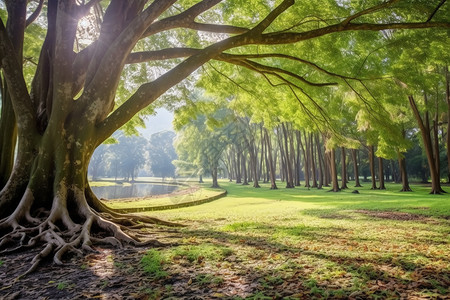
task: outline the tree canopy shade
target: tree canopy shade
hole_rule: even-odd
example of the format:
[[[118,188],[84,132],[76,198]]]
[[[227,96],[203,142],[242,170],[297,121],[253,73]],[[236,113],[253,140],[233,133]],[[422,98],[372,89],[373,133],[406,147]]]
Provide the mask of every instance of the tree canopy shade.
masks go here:
[[[134,217],[125,218],[111,211],[92,194],[87,181],[88,162],[94,150],[114,132],[208,61],[218,60],[257,72],[276,85],[285,85],[301,91],[303,86],[329,86],[346,77],[329,71],[311,61],[302,58],[296,47],[304,42],[332,35],[338,37],[345,32],[432,28],[448,30],[450,26],[448,2],[400,0],[378,1],[285,1],[157,0],[101,1],[51,0],[47,1],[7,0],[2,6],[0,28],[0,58],[2,74],[1,163],[6,166],[2,172],[8,179],[0,193],[0,247],[7,251],[38,246],[44,248],[33,262],[32,271],[45,256],[53,255],[55,263],[61,264],[64,253],[91,249],[92,244],[103,243],[118,245],[124,243],[143,244],[130,230],[140,220],[152,222],[157,220]],[[33,28],[46,36],[38,47],[39,55],[26,58],[23,53],[28,47],[36,47],[36,40],[31,42],[27,32]],[[140,73],[140,80],[125,86],[128,93],[116,93],[123,89],[122,74]],[[309,69],[307,73],[285,67],[293,64]],[[16,131],[18,137],[16,158],[13,163]],[[102,237],[90,235],[93,230],[100,232]],[[131,65],[145,63],[139,68]]]

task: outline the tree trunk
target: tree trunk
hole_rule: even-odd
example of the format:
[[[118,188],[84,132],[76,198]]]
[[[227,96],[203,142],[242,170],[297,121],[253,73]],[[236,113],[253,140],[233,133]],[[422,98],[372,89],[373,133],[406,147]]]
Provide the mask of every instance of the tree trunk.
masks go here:
[[[379,157],[378,158],[378,162],[379,180],[379,188],[380,190],[384,190],[386,189],[385,184],[384,177],[384,173],[383,158]]]
[[[235,149],[237,150],[235,154],[236,159],[235,160],[236,166],[235,164],[236,176],[236,184],[240,184],[242,183],[241,178],[242,178],[241,169],[241,153],[240,148]]]
[[[444,192],[441,186],[440,181],[440,177],[438,173],[438,170],[435,165],[436,161],[434,157],[432,142],[429,129],[426,122],[423,121],[414,99],[412,95],[408,96],[409,102],[419,127],[426,153],[430,173],[432,184],[430,194],[440,194]]]
[[[213,165],[215,166],[212,166],[211,170],[212,180],[212,186],[210,187],[214,188],[218,188],[220,187],[218,183],[218,174],[217,165]]]
[[[248,174],[246,158],[246,154],[242,153],[241,156],[241,161],[243,176],[243,180],[242,185],[249,185],[248,178]]]
[[[304,163],[304,169],[305,183],[305,187],[310,188],[310,179],[309,166],[308,162],[309,156],[306,149],[307,146],[304,145],[301,139],[301,133],[299,133],[298,140],[299,143],[303,153]],[[306,137],[305,135],[304,133],[304,137]]]
[[[447,113],[447,133],[446,140],[447,148],[446,146],[447,160],[448,171],[447,178],[447,182],[450,183],[450,73],[448,69],[448,66],[445,66],[444,71],[446,79],[446,93]]]
[[[284,123],[282,123],[282,127],[284,138],[285,159],[286,177],[286,188],[294,188],[293,176],[292,167],[292,163],[289,151],[289,139],[286,127]]]
[[[335,149],[334,148],[330,150],[330,163],[331,169],[332,185],[332,189],[331,191],[335,192],[339,192],[340,190],[338,182],[337,172],[336,163]]]
[[[352,157],[354,168],[355,186],[356,187],[361,187],[361,185],[359,179],[359,170],[357,156],[357,149],[352,149]]]
[[[369,161],[371,177],[372,187],[371,185],[371,190],[378,189],[376,185],[375,166],[375,162],[374,147],[375,146],[371,145],[369,147]]]
[[[346,152],[344,147],[341,147],[341,178],[341,189],[348,189],[347,182],[347,173],[346,156]]]
[[[267,150],[266,152],[268,156],[269,176],[270,174],[271,189],[277,189],[275,171],[275,167],[273,163],[272,154],[272,148],[270,138],[268,134],[267,129],[264,128],[264,133]]]
[[[406,160],[404,156],[399,152],[398,153],[398,162],[401,176],[402,188],[400,191],[403,192],[407,192],[412,191],[409,185],[408,177],[407,173],[406,164]]]
[[[6,79],[0,76],[1,107],[0,124],[0,190],[5,186],[13,170],[14,164],[14,160],[17,138],[17,123],[9,89]],[[8,11],[8,17],[6,27],[7,34],[11,41],[15,51],[14,55],[17,59],[18,65],[22,66],[23,56],[24,31],[26,26],[26,17],[25,19],[27,2],[26,0],[16,0],[13,4],[9,3],[7,7]]]
[[[301,150],[299,141],[300,137],[301,139],[299,131],[296,130],[295,133],[296,141],[296,156],[295,175],[295,186],[301,186]]]
[[[316,167],[316,163],[314,153],[315,153],[314,148],[313,134],[311,133],[310,132],[309,143],[309,149],[311,166],[312,174],[312,188],[316,188],[318,187],[317,180],[317,176],[316,172],[317,168]]]
[[[318,189],[322,189],[324,182],[323,165],[322,161],[321,148],[318,135],[316,135],[315,138],[316,142],[317,154],[317,160],[319,164],[319,169],[318,167],[319,173],[319,178]]]
[[[257,163],[258,163],[256,152],[257,154],[257,152],[254,147],[254,145],[251,145],[249,150],[250,154],[250,164],[252,169],[253,177],[253,187],[256,188],[260,188],[260,186],[258,180],[258,167]]]

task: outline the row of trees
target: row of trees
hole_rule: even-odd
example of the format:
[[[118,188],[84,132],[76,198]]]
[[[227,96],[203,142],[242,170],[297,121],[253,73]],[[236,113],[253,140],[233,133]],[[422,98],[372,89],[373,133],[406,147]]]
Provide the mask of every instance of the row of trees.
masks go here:
[[[334,50],[333,56],[339,61],[350,54],[358,66],[357,77],[347,75],[340,69],[325,70],[318,64],[309,64],[313,68],[318,69],[340,82],[338,86],[320,86],[319,90],[314,84],[296,91],[291,87],[288,79],[275,75],[281,70],[252,64],[260,76],[256,76],[254,72],[234,72],[233,68],[222,64],[210,64],[200,84],[207,92],[190,94],[191,105],[177,110],[179,138],[185,150],[190,140],[185,137],[192,128],[203,130],[208,129],[214,139],[225,141],[216,144],[219,149],[213,149],[209,146],[200,147],[194,163],[202,166],[202,170],[209,169],[200,163],[202,153],[213,152],[216,160],[208,168],[214,168],[221,161],[223,169],[233,179],[246,185],[250,179],[257,188],[258,180],[271,181],[272,188],[276,188],[275,178],[280,177],[289,188],[299,185],[302,177],[306,186],[319,187],[332,183],[334,191],[347,187],[346,181],[350,174],[357,182],[361,173],[357,161],[358,151],[366,158],[371,180],[371,187],[383,189],[386,172],[390,172],[396,181],[402,182],[402,191],[409,191],[408,171],[425,182],[431,179],[431,193],[436,194],[442,193],[441,180],[449,181],[449,145],[450,87],[449,71],[450,57],[448,51],[444,51],[440,43],[450,43],[449,35],[441,32],[403,32],[387,31],[367,37],[353,35],[342,38],[337,42],[330,38],[321,39],[319,45],[307,45]],[[372,49],[360,55],[364,47]],[[401,50],[385,45],[399,45]],[[347,49],[346,53],[338,54],[340,49]],[[338,172],[343,183],[338,185]],[[215,89],[210,88],[212,76]],[[196,144],[201,144],[199,135],[196,139]],[[179,155],[188,160],[192,157]]]
[[[93,180],[103,177],[124,178],[122,179],[134,181],[137,176],[175,177],[175,167],[171,162],[177,158],[173,144],[175,133],[171,131],[163,131],[151,135],[149,139],[139,136],[128,136],[119,131],[113,135],[115,142],[111,144],[102,144],[97,148],[92,157],[89,166],[89,172]]]
[[[375,155],[377,149],[363,141],[355,142],[352,149],[342,146],[329,150],[326,146],[327,137],[319,133],[306,132],[295,128],[293,123],[282,122],[269,131],[262,123],[255,124],[250,122],[250,118],[237,116],[235,112],[229,110],[228,123],[221,123],[226,120],[214,120],[214,125],[208,125],[208,118],[202,114],[198,114],[195,119],[179,129],[176,141],[177,151],[182,159],[175,162],[179,175],[199,175],[202,182],[202,175],[209,174],[213,180],[213,186],[217,187],[217,175],[247,186],[250,182],[254,187],[259,187],[259,182],[271,182],[271,189],[277,189],[277,180],[283,182],[286,188],[301,186],[312,188],[332,187],[332,191],[349,188],[349,180],[354,181],[354,187],[361,187],[360,177],[363,182],[370,182],[372,189],[385,189],[385,181],[402,183],[401,191],[410,191],[408,174],[413,175],[415,180],[427,182],[430,176],[429,169],[426,165],[426,156],[421,146],[419,132],[413,132],[410,137],[411,149],[395,160],[383,158]],[[446,151],[444,145],[440,142],[440,168],[443,174],[448,174]]]

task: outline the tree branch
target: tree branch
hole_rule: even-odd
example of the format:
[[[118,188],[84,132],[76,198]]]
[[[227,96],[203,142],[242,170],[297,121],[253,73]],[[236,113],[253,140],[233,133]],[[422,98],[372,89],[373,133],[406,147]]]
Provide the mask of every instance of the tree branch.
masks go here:
[[[192,22],[185,27],[193,30],[209,32],[216,33],[237,34],[240,34],[245,33],[249,31],[247,28],[235,26],[228,25],[206,24],[204,23]]]
[[[364,80],[358,78],[350,77],[342,75],[328,71],[325,69],[312,62],[296,57],[288,55],[275,53],[253,54],[244,54],[240,55],[232,54],[228,54],[224,53],[223,55],[229,56],[233,58],[234,59],[250,59],[254,58],[258,59],[267,58],[282,58],[291,60],[299,62],[307,65],[317,70],[330,76],[339,78],[343,79],[360,80]]]
[[[189,28],[188,26],[193,26],[194,20],[197,16],[211,8],[223,0],[204,0],[194,5],[185,11],[177,15],[166,18],[156,22],[149,26],[143,34],[141,38],[147,37],[159,32],[180,27],[184,27]]]
[[[441,0],[441,1],[435,9],[427,20],[426,22],[427,22],[431,21],[434,16],[441,7],[446,1],[447,0]]]
[[[269,26],[270,26],[277,17],[295,3],[295,1],[293,0],[284,0],[281,4],[277,6],[274,10],[269,13],[266,18],[263,19],[259,24],[254,27],[251,31],[253,34],[261,34]]]
[[[36,9],[29,17],[26,21],[26,27],[27,27],[35,21],[39,15],[42,10],[43,4],[44,4],[44,0],[40,0],[37,8]]]
[[[359,12],[351,16],[350,16],[343,21],[342,20],[341,25],[345,26],[349,24],[351,21],[356,19],[364,15],[370,14],[390,6],[396,2],[400,1],[398,0],[390,0],[388,1],[380,4],[369,8]]]
[[[91,64],[88,71],[88,82],[86,82],[85,91],[77,103],[81,109],[87,108],[91,115],[87,116],[89,118],[102,119],[110,113],[113,107],[116,88],[120,77],[121,71],[128,55],[137,42],[145,31],[155,20],[158,17],[172,5],[177,0],[156,0],[142,12],[136,15],[130,23],[121,31],[119,35],[108,48],[107,52],[103,54],[96,52],[101,58],[101,63],[95,62],[96,68]],[[93,109],[93,107],[103,107],[102,113],[97,109]],[[97,88],[102,85],[102,89]]]
[[[34,132],[35,130],[35,117],[27,87],[23,74],[21,62],[19,62],[12,43],[8,36],[2,19],[0,17],[0,69],[3,69],[3,73],[7,83],[9,93],[11,97],[18,124],[19,130]]]
[[[226,54],[222,54],[215,59],[238,65],[251,69],[255,71],[266,73],[270,72],[271,73],[278,73],[287,75],[296,79],[302,82],[312,86],[326,86],[335,85],[338,83],[314,83],[305,79],[305,78],[294,73],[280,68],[268,66],[249,60],[238,60],[230,58]]]
[[[129,54],[126,61],[127,64],[147,62],[149,61],[162,60],[178,58],[188,57],[198,53],[202,49],[186,48],[168,48],[166,49],[158,50],[154,51],[134,52]]]

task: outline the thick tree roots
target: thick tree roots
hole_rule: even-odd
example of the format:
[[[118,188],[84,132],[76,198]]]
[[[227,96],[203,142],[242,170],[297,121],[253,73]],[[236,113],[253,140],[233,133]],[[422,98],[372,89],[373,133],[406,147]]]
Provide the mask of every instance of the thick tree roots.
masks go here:
[[[42,250],[31,260],[31,266],[23,276],[35,270],[43,260],[53,255],[53,262],[57,264],[63,264],[63,256],[69,253],[82,256],[86,252],[94,251],[93,245],[109,245],[115,247],[122,247],[126,244],[134,246],[164,246],[165,244],[153,239],[149,239],[149,233],[144,230],[155,224],[170,226],[177,226],[177,224],[161,221],[157,219],[143,216],[119,214],[109,210],[104,206],[103,212],[99,213],[88,205],[83,193],[79,193],[71,202],[71,207],[76,204],[72,210],[77,212],[69,214],[65,199],[55,196],[51,210],[41,208],[30,213],[34,198],[28,189],[15,211],[8,217],[0,220],[0,253],[8,253],[41,246]]]

